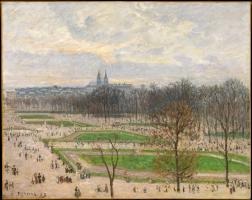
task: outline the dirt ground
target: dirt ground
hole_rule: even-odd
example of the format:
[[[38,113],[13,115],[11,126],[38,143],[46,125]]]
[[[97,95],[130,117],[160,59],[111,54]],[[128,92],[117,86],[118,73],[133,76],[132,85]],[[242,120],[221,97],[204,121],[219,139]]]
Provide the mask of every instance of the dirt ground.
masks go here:
[[[11,134],[9,130],[4,130],[3,151],[3,164],[7,164],[12,167],[14,164],[18,169],[18,175],[13,175],[11,169],[7,172],[3,167],[3,198],[20,198],[24,199],[31,198],[75,198],[74,194],[74,190],[77,185],[80,190],[81,194],[80,198],[110,198],[110,194],[103,192],[97,192],[96,189],[98,185],[102,188],[109,184],[108,178],[104,177],[91,177],[90,179],[82,180],[75,174],[65,173],[65,168],[61,161],[57,160],[57,156],[51,153],[49,149],[45,147],[43,143],[38,140],[39,137],[44,137],[40,134],[47,134],[43,131],[37,132],[34,130],[13,130],[12,133],[17,134],[28,134],[27,136],[13,137],[7,137]],[[198,184],[200,190],[193,193],[194,192],[189,192],[189,184],[181,184],[181,188],[185,188],[184,192],[177,193],[173,189],[176,185],[171,184],[166,193],[164,188],[165,184],[147,183],[128,183],[123,180],[115,180],[114,187],[115,198],[191,198],[198,198],[233,199],[242,198],[246,199],[250,198],[250,189],[242,188],[236,188],[235,192],[231,194],[228,188],[226,188],[224,184],[218,184],[218,190],[213,192],[211,190],[211,184]],[[32,178],[34,174],[39,172],[45,176],[45,182],[40,184],[32,184]],[[72,183],[57,183],[57,176],[68,176],[72,177]],[[61,166],[57,169],[50,169],[51,162],[56,160]],[[13,182],[14,188],[5,188],[5,182],[7,181],[11,183]],[[39,152],[33,152],[31,148],[39,149]],[[42,158],[42,161],[36,161],[40,154]],[[24,152],[28,153],[27,160],[25,159]],[[22,146],[18,147],[18,142],[22,142]],[[161,185],[161,190],[156,189]],[[11,123],[5,121],[5,125]],[[135,186],[136,192],[132,191]],[[7,119],[12,120],[8,115]],[[144,192],[144,188],[146,188],[146,192]]]

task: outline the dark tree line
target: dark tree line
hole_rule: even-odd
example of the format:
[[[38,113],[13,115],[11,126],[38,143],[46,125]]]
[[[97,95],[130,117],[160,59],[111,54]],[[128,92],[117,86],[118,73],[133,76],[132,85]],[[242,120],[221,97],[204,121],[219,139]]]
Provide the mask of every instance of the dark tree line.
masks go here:
[[[249,90],[239,81],[235,79],[231,79],[219,85],[209,86],[195,86],[190,81],[182,79],[182,80],[168,85],[162,88],[152,84],[148,88],[143,86],[140,88],[136,88],[128,91],[122,90],[108,86],[102,86],[85,95],[65,96],[47,96],[25,97],[16,97],[16,107],[18,111],[38,111],[51,112],[74,113],[78,113],[89,116],[103,117],[105,121],[112,117],[130,117],[134,120],[146,121],[151,120],[152,114],[163,108],[171,102],[176,101],[183,101],[191,108],[197,120],[197,126],[198,130],[202,129],[209,137],[209,141],[211,141],[211,133],[220,130],[220,127],[223,125],[221,119],[227,117],[229,124],[228,131],[234,134],[238,132],[244,136],[249,124]],[[230,110],[227,116],[223,116],[226,110]]]

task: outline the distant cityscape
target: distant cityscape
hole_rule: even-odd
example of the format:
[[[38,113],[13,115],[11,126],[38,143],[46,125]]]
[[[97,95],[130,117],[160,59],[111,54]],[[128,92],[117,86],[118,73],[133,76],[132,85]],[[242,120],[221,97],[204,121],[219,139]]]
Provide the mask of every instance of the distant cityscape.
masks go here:
[[[101,77],[101,75],[100,71],[98,71],[96,79],[96,81],[92,81],[87,84],[86,86],[82,87],[70,87],[56,86],[37,87],[33,87],[17,88],[11,91],[5,91],[5,95],[9,97],[30,97],[58,95],[70,96],[88,94],[86,93],[91,93],[91,92],[99,87],[103,86],[107,86],[118,89],[128,92],[133,89],[133,85],[132,84],[122,83],[116,83],[118,84],[113,83],[109,83],[109,79],[105,70],[104,78]]]

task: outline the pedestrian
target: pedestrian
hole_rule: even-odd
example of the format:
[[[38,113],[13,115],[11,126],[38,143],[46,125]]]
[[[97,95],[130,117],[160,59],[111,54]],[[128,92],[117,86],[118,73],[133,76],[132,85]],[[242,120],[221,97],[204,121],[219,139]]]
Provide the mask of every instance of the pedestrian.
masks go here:
[[[104,190],[107,194],[108,192],[108,187],[106,183],[105,186],[105,190]]]
[[[42,182],[45,182],[45,176],[43,174],[42,178]]]
[[[7,179],[5,182],[5,188],[8,192],[9,187],[7,186],[9,186],[8,181]]]
[[[38,173],[38,182],[41,183],[41,175],[42,174]]]
[[[230,187],[230,194],[232,194],[232,187]]]

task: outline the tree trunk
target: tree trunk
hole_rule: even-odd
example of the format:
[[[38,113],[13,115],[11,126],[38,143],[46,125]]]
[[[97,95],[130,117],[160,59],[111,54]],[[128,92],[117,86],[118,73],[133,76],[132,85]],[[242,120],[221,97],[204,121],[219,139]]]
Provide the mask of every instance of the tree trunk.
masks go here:
[[[105,102],[103,106],[104,108],[104,116],[105,124],[107,120],[106,119],[106,107]]]
[[[113,181],[114,180],[110,179],[110,194],[112,199],[114,197],[113,186]]]
[[[138,114],[138,110],[137,106],[138,108],[137,103],[137,98],[136,100],[135,113],[135,117],[137,122]]]
[[[225,132],[225,168],[226,174],[225,178],[226,182],[226,187],[230,186],[229,185],[229,177],[228,179],[229,170],[228,155],[228,150],[227,146],[228,134],[226,130]]]
[[[178,137],[177,135],[177,140],[175,146],[175,153],[176,167],[176,178],[177,188],[177,192],[180,192],[180,186],[179,173],[178,158],[178,148],[177,150],[178,146]]]
[[[208,131],[209,143],[211,143],[211,136],[209,128]]]
[[[198,127],[198,131],[200,131],[201,127],[201,123],[199,119]]]
[[[232,135],[234,140],[235,136],[234,138],[235,132],[235,128],[234,119],[232,122],[232,132],[233,134]]]
[[[218,127],[217,123],[217,119],[215,122],[215,136],[217,133],[217,125]]]

